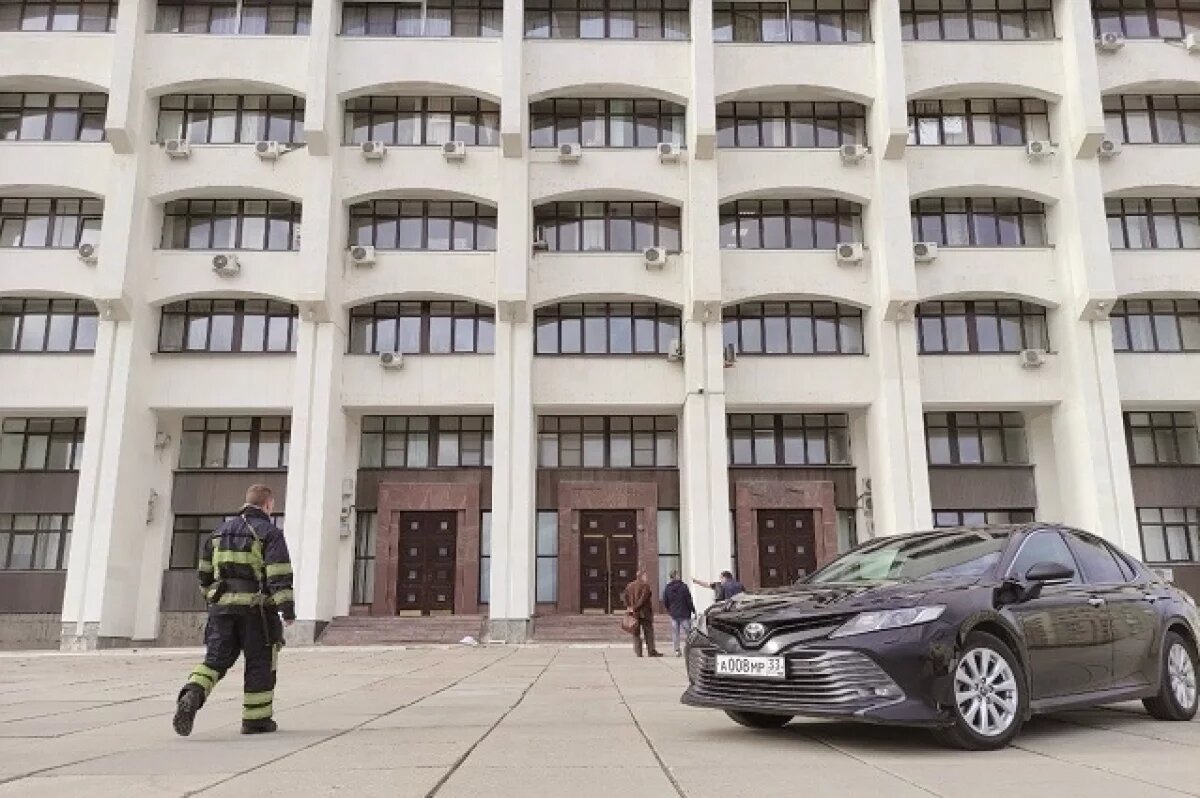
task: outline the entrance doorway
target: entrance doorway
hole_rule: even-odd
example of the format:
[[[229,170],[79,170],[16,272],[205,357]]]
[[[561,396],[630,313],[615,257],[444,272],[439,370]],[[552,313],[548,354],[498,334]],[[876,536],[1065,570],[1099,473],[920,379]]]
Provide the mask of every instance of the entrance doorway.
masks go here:
[[[606,614],[623,611],[622,593],[627,585],[637,576],[638,560],[635,511],[585,511],[580,514],[582,533],[580,564],[581,606],[582,613]]]
[[[396,588],[396,615],[453,614],[456,557],[457,517],[456,512],[399,512],[394,515],[396,521],[399,552]]]
[[[814,515],[813,510],[758,510],[757,515],[759,563],[761,587],[765,588],[791,585],[800,577],[815,571],[817,566]]]

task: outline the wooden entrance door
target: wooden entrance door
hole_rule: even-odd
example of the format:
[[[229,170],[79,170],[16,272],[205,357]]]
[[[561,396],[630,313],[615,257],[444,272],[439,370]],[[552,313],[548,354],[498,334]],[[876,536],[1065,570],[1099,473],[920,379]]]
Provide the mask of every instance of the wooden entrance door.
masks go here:
[[[814,512],[810,510],[758,510],[757,514],[759,559],[761,587],[777,587],[790,585],[803,575],[816,571],[816,541],[814,523]]]
[[[581,609],[582,613],[610,613],[623,611],[622,593],[627,585],[636,578],[638,563],[636,528],[636,511],[616,511],[590,512],[581,512],[582,541],[580,561]]]
[[[454,594],[456,555],[457,514],[453,512],[399,512],[395,514],[399,550],[397,579],[396,614],[409,615],[452,614],[454,609]]]

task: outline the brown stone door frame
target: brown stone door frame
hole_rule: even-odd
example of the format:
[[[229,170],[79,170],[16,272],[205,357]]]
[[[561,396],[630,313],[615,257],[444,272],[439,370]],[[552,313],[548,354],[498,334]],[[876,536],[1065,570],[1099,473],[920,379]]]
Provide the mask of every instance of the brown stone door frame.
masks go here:
[[[734,501],[739,578],[749,588],[761,587],[760,559],[758,539],[758,510],[814,510],[814,530],[817,567],[822,567],[837,556],[837,533],[834,482],[823,481],[740,480],[735,484]]]
[[[474,615],[479,612],[480,520],[481,513],[480,486],[478,482],[454,483],[386,483],[381,484],[379,490],[374,594],[370,614],[374,616],[396,615],[396,595],[399,566],[400,533],[397,515],[404,512],[456,511],[456,553],[454,591],[454,614]]]

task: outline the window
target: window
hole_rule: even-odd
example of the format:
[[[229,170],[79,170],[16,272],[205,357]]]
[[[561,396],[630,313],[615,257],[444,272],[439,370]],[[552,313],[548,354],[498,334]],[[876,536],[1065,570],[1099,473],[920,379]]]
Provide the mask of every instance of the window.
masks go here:
[[[170,556],[168,570],[197,570],[202,554],[204,543],[218,527],[228,520],[233,519],[234,515],[175,515],[173,522]],[[282,529],[284,525],[284,514],[276,514],[271,517],[272,524]]]
[[[857,512],[853,509],[838,509],[836,513],[837,517],[837,526],[838,554],[845,553],[858,545]]]
[[[1197,435],[1195,415],[1189,412],[1125,412],[1124,417],[1130,461],[1133,465],[1200,465],[1200,439]]]
[[[67,570],[73,519],[72,514],[0,514],[0,571],[9,570]]]
[[[738,355],[809,354],[860,354],[864,352],[862,310],[832,302],[805,302],[746,303],[723,309],[723,338],[725,346],[732,346]]]
[[[472,202],[421,200],[375,200],[350,205],[350,245],[372,246],[384,250],[459,251],[494,251],[496,247],[496,224],[497,212],[494,207]]]
[[[537,511],[536,516],[536,574],[536,603],[555,603],[557,599],[558,533],[558,513],[554,511]]]
[[[847,102],[724,102],[716,106],[718,142],[720,148],[836,148],[849,144],[866,144],[866,109],[862,104]]]
[[[77,471],[81,465],[86,421],[82,418],[7,418],[0,421],[0,471]]]
[[[948,0],[900,0],[902,37],[907,40],[997,40],[1052,39],[1055,34],[1051,0]]]
[[[1009,569],[1008,573],[1022,579],[1034,565],[1046,562],[1063,565],[1071,569],[1073,576],[1070,582],[1078,584],[1082,579],[1079,567],[1069,547],[1058,532],[1050,531],[1041,531],[1031,535],[1023,541],[1017,554]]]
[[[356,516],[356,527],[354,547],[354,559],[352,581],[352,604],[371,604],[374,600],[374,584],[378,513],[374,511],[357,511]]]
[[[1151,563],[1187,562],[1200,561],[1200,507],[1147,508],[1139,507],[1137,511],[1143,551],[1144,561]]]
[[[210,95],[164,95],[160,100],[156,141],[163,142],[172,139],[185,139],[191,144],[214,144],[253,143],[259,141],[275,141],[285,144],[298,144],[304,141],[303,121],[305,110],[305,98],[288,95]]]
[[[671,252],[679,252],[681,248],[681,213],[679,207],[659,202],[561,202],[545,204],[534,208],[535,237],[543,239],[550,251],[580,251],[639,252],[654,246],[662,247]]]
[[[769,42],[830,43],[867,41],[869,33],[868,0],[793,0],[786,2],[713,2],[714,40],[718,42]]]
[[[742,200],[721,204],[720,209],[720,244],[722,248],[793,250],[834,249],[839,243],[858,242],[863,240],[861,205],[843,200],[823,199]]]
[[[311,17],[311,1],[296,0],[158,0],[155,32],[199,34],[288,35],[307,35],[310,29]]]
[[[345,36],[395,37],[428,37],[499,38],[502,33],[502,0],[429,0],[425,2],[373,2],[367,3],[355,2],[343,4],[341,33]]]
[[[1029,523],[1034,521],[1034,509],[985,510],[973,509],[971,510],[934,510],[933,524],[935,528]]]
[[[730,414],[727,418],[727,429],[729,452],[729,464],[733,466],[835,466],[851,464],[849,424],[847,415],[838,413],[776,414]]]
[[[525,34],[527,38],[603,39],[686,40],[690,32],[689,6],[687,0],[525,0]]]
[[[672,468],[677,467],[677,419],[672,416],[541,416],[538,420],[538,465],[542,468]]]
[[[179,470],[239,470],[285,470],[288,464],[291,420],[289,416],[271,416],[257,417],[242,416],[238,417],[184,417],[179,464]]]
[[[0,202],[0,247],[55,248],[76,248],[84,243],[98,245],[104,201],[97,199],[2,198]]]
[[[275,200],[176,200],[167,203],[164,210],[164,224],[161,245],[162,249],[193,250],[237,249],[248,250],[295,251],[299,249],[301,206],[298,202]]]
[[[99,142],[104,140],[104,122],[106,113],[107,95],[100,93],[0,93],[0,141],[54,141]]]
[[[673,102],[651,99],[549,99],[532,103],[530,107],[530,146],[536,148],[551,148],[566,143],[579,143],[584,147],[607,148],[653,148],[663,141],[685,147],[685,108]]]
[[[925,354],[974,353],[1014,353],[1026,349],[1049,350],[1046,308],[1034,304],[1012,300],[990,301],[943,301],[919,303],[917,310],[919,353]]]
[[[1115,553],[1106,543],[1090,535],[1075,533],[1069,533],[1072,549],[1082,568],[1083,574],[1089,584],[1119,584],[1128,581]]]
[[[536,341],[535,353],[539,355],[556,354],[601,354],[624,355],[669,353],[672,341],[681,340],[681,313],[679,309],[650,303],[601,303],[566,303],[537,310],[535,314]]]
[[[1113,249],[1200,249],[1200,198],[1136,198],[1132,199],[1105,199],[1110,245]]]
[[[909,127],[908,145],[933,145],[1022,146],[1031,141],[1051,140],[1047,103],[1042,99],[1006,99],[911,100],[908,105]]]
[[[492,309],[466,302],[406,302],[384,301],[356,307],[351,310],[350,354],[375,354],[381,352],[398,352],[408,354],[442,354],[463,353],[490,354],[494,352],[494,313]]]
[[[926,413],[925,419],[928,460],[931,465],[1025,464],[1028,460],[1023,416],[1018,412],[958,412],[954,413]]]
[[[669,574],[673,571],[682,571],[682,560],[680,526],[680,513],[678,509],[658,509],[657,514],[658,563],[658,584],[660,589],[668,584],[670,580]]]
[[[362,419],[359,468],[491,467],[492,463],[493,418],[489,416],[367,416]]]
[[[390,146],[440,145],[450,141],[461,141],[470,146],[497,146],[499,142],[499,107],[496,103],[471,97],[421,97],[369,96],[347,100],[344,121],[344,143],[359,144],[368,141],[381,141]]]
[[[189,300],[171,303],[163,307],[159,341],[159,352],[295,352],[299,324],[297,307],[291,304],[265,300]]]
[[[117,0],[91,0],[84,2],[77,0],[0,0],[0,32],[17,31],[63,31],[108,32],[114,31],[117,12]]]
[[[1113,348],[1119,352],[1200,352],[1200,301],[1181,299],[1157,299],[1153,300],[1123,300],[1115,303],[1110,315],[1113,334]]]
[[[96,307],[91,301],[83,300],[0,298],[0,352],[92,352],[95,348],[98,319]]]
[[[490,603],[490,574],[492,515],[490,511],[482,511],[480,523],[480,549],[479,572],[479,603],[484,604]]]
[[[1093,0],[1092,4],[1097,34],[1107,32],[1118,33],[1128,38],[1183,38],[1187,33],[1200,32],[1200,3],[1195,0],[1116,0]]]
[[[929,242],[948,247],[1047,247],[1044,204],[1036,201],[1018,198],[986,198],[935,197],[912,200],[911,208],[914,241]]]
[[[1102,98],[1107,134],[1114,140],[1128,144],[1200,144],[1200,95],[1109,95]]]

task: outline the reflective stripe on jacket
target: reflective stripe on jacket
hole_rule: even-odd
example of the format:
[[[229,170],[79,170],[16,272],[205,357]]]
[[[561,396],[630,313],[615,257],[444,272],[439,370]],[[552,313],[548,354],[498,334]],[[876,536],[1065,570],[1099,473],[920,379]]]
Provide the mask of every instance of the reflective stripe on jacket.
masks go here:
[[[269,517],[259,508],[247,506],[240,515],[225,522],[206,539],[198,568],[199,584],[212,612],[242,612],[245,608],[261,604],[278,611],[289,621],[295,617],[290,558],[283,532],[272,524]]]

